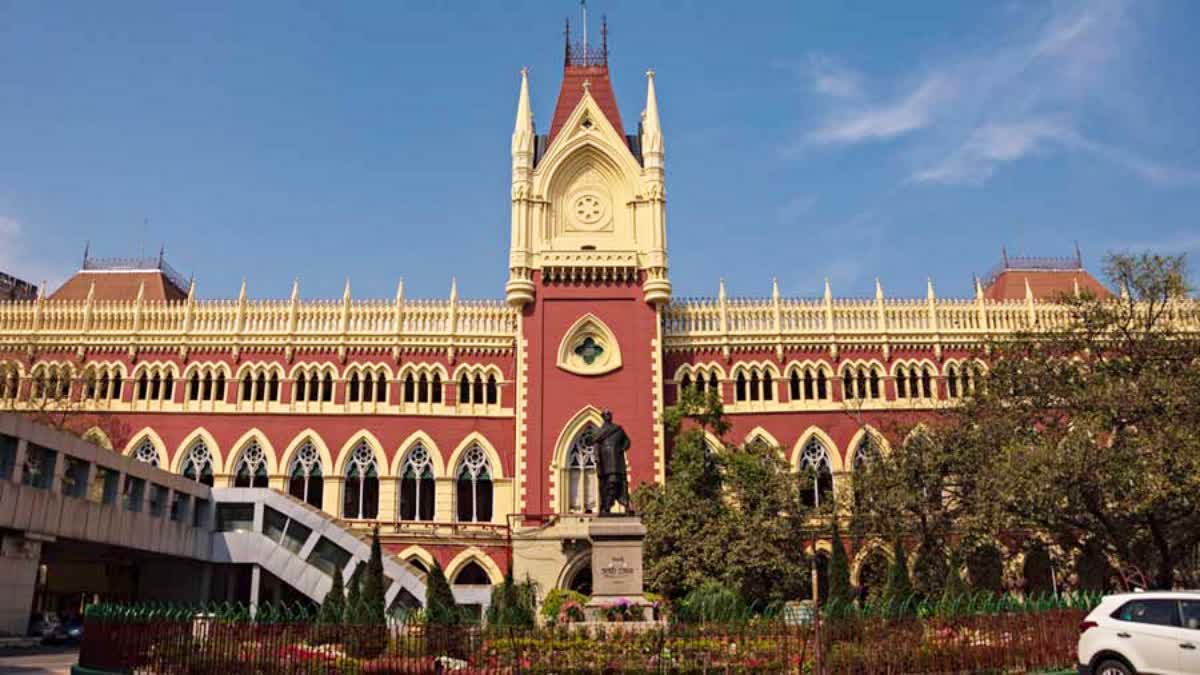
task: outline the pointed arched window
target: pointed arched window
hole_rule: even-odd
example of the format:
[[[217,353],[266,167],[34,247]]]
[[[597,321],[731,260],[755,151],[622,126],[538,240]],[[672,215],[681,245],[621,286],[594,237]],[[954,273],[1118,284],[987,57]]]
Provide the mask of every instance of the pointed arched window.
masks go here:
[[[159,453],[148,437],[141,441],[134,451],[134,455],[137,460],[158,468],[160,462]]]
[[[815,435],[807,441],[803,448],[799,463],[802,501],[807,507],[818,507],[832,502],[833,481],[829,453],[824,445]]]
[[[289,471],[289,494],[294,497],[309,504],[318,509],[322,508],[323,500],[323,481],[320,454],[310,441],[305,441],[297,450]]]
[[[946,379],[947,385],[947,389],[949,398],[958,398],[958,371],[955,365],[950,365],[947,369],[947,375]]]
[[[183,466],[182,475],[187,478],[211,487],[214,485],[213,468],[211,454],[203,440],[194,443],[189,450]],[[149,444],[149,440],[143,443]],[[142,460],[140,453],[138,458]]]
[[[343,517],[350,519],[373,519],[378,516],[379,481],[377,465],[371,447],[364,441],[360,441],[354,447],[346,468],[343,505]]]
[[[242,451],[239,461],[235,470],[235,487],[248,487],[265,488],[269,486],[266,455],[257,440],[251,440]]]
[[[589,422],[578,434],[569,449],[567,459],[564,478],[567,486],[567,511],[571,513],[592,513],[598,506],[598,481],[596,451],[591,439],[596,427]]]
[[[486,455],[482,448],[473,444],[463,455],[457,474],[456,488],[457,498],[457,519],[462,522],[488,522],[492,520],[493,510],[493,490],[490,466]]]
[[[498,403],[498,383],[494,374],[489,376],[486,385],[486,401],[488,405],[493,405]]]
[[[482,566],[478,562],[471,560],[462,567],[455,576],[453,585],[462,585],[485,586],[492,584],[490,577]]]
[[[399,504],[400,520],[410,520],[433,521],[435,514],[435,480],[431,458],[427,449],[421,445],[415,445],[407,454],[401,468]]]

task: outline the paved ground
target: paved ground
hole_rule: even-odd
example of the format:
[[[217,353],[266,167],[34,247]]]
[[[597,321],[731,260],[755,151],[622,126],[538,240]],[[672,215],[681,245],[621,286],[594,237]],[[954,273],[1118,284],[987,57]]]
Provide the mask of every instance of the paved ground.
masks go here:
[[[25,649],[0,651],[0,674],[42,674],[65,675],[69,673],[71,665],[77,663],[78,653],[78,645],[70,646],[48,646]]]

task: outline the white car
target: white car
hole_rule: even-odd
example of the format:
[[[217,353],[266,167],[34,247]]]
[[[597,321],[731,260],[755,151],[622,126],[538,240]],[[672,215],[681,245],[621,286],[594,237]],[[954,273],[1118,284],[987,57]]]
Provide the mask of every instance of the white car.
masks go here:
[[[1141,592],[1106,596],[1081,624],[1078,645],[1078,671],[1080,675],[1155,675],[1200,674],[1200,591],[1180,591],[1176,592]]]

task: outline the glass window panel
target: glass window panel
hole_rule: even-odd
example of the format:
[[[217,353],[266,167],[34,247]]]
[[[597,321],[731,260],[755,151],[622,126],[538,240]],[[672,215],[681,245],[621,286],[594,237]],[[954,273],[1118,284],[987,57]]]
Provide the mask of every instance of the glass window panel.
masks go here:
[[[220,532],[233,532],[238,531],[253,532],[254,504],[232,503],[217,504],[217,515],[216,530]]]
[[[88,477],[90,466],[88,462],[74,457],[64,456],[65,466],[63,481],[63,494],[71,497],[80,498],[86,497],[89,488]]]
[[[351,559],[351,554],[325,537],[321,537],[308,556],[307,561],[331,577],[336,569],[344,569]]]

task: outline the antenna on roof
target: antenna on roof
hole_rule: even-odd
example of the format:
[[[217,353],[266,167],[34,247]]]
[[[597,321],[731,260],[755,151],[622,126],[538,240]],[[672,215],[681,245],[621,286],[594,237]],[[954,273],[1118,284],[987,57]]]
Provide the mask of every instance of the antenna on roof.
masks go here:
[[[158,265],[160,269],[163,265],[165,253],[165,243],[160,243],[160,249],[158,257]]]
[[[90,240],[85,241],[85,248],[83,254],[83,261],[81,269],[86,269],[89,256],[90,246]]]
[[[1006,246],[1002,246],[1002,258],[1004,267],[1007,268],[1009,267],[1009,261]]]
[[[1075,240],[1074,244],[1075,252],[1075,257],[1076,267],[1083,270],[1082,258],[1078,240]]]
[[[585,59],[588,53],[587,46],[588,31],[587,30],[587,13],[586,0],[581,0],[582,30],[582,49]]]
[[[565,18],[564,38],[565,48],[564,64],[569,66],[571,58],[571,39],[569,17]]]
[[[606,15],[602,15],[602,27],[601,31],[602,41],[602,52],[605,65],[607,65],[608,50],[607,49],[607,20]]]
[[[148,236],[148,217],[144,217],[143,224],[143,231],[141,241],[140,243],[139,258],[145,258],[145,241]]]

